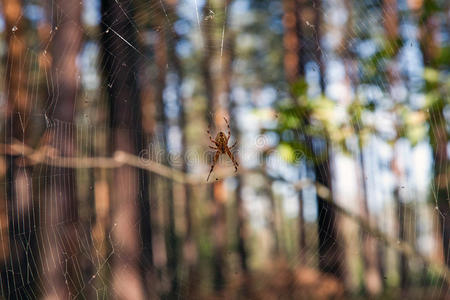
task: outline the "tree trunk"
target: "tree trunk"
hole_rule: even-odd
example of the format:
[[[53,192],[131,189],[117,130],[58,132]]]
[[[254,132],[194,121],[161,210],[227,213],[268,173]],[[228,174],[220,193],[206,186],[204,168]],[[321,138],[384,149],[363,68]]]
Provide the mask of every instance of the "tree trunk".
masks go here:
[[[167,33],[170,27],[164,27],[165,19],[161,14],[159,38],[160,45],[154,50],[157,58],[158,78],[157,113],[157,121],[162,129],[162,139],[163,155],[162,164],[170,166],[169,155],[168,134],[169,136],[170,123],[165,111],[165,105],[163,97],[163,93],[166,83],[167,70],[169,62],[168,57],[169,54]],[[160,181],[165,191],[165,197],[161,198],[165,200],[166,204],[165,211],[166,224],[165,224],[168,248],[166,246],[167,256],[167,269],[170,280],[170,290],[168,295],[169,299],[175,297],[178,292],[179,287],[178,268],[179,263],[178,254],[178,239],[175,226],[175,214],[174,197],[173,193],[174,189],[174,185],[172,181],[165,178],[160,178]]]
[[[345,274],[344,272],[345,264],[343,260],[345,257],[341,238],[339,232],[339,219],[336,213],[334,206],[325,199],[317,195],[318,221],[318,231],[319,239],[318,243],[319,261],[319,267],[323,272],[332,274],[342,281],[344,281]],[[317,138],[308,136],[307,139],[310,152],[315,155],[314,162],[315,181],[329,189],[331,198],[333,195],[330,152],[331,148],[328,138]],[[321,0],[315,0],[314,3],[315,18],[314,23],[317,44],[315,48],[317,63],[319,65],[321,94],[325,93],[325,65],[322,60],[322,51],[320,43],[321,39]]]
[[[434,182],[432,194],[439,211],[438,217],[441,223],[441,229],[444,258],[444,263],[450,268],[450,206],[448,196],[448,189],[450,185],[450,180],[448,174],[448,167],[449,169],[447,148],[448,140],[448,135],[446,127],[447,123],[444,113],[444,109],[446,105],[446,101],[445,97],[441,95],[439,99],[429,108],[429,118],[431,143],[433,151],[434,163]],[[425,67],[429,67],[438,69],[439,67],[437,60],[440,54],[440,46],[436,32],[438,28],[435,16],[431,15],[424,19],[421,28],[421,48]]]
[[[318,218],[319,254],[319,267],[323,272],[330,273],[341,279],[344,277],[342,257],[343,259],[343,250],[340,239],[338,235],[338,222],[334,208],[328,201],[317,195]],[[299,79],[303,79],[305,72],[305,57],[304,53],[306,45],[302,45],[303,39],[303,24],[308,24],[302,18],[302,14],[306,4],[302,1],[296,1],[293,0],[284,2],[284,15],[283,19],[285,28],[284,44],[285,48],[285,71],[288,82],[292,84]],[[312,154],[319,158],[312,161],[316,179],[317,182],[325,186],[332,192],[329,156],[329,141],[317,138],[307,135],[305,138],[307,146]],[[314,47],[320,74],[320,82],[321,90],[323,93],[325,88],[324,73],[324,65],[322,62],[322,51],[320,47],[321,31],[320,32],[321,22],[321,2],[317,0],[313,3],[315,12],[314,29],[318,45]],[[305,116],[305,124],[310,124],[309,116]]]
[[[362,251],[364,266],[364,283],[366,291],[369,295],[374,296],[380,293],[382,288],[382,283],[377,252],[377,240],[364,230],[362,232]],[[362,193],[360,207],[362,217],[372,223],[368,205],[368,199],[365,164],[364,159],[364,148],[362,144],[362,138],[360,132],[359,123],[355,123],[355,129],[358,140],[358,159],[360,167],[360,181]]]
[[[448,174],[449,166],[447,148],[448,143],[447,122],[444,114],[444,110],[448,101],[441,93],[438,99],[433,103],[429,109],[429,132],[430,142],[433,150],[434,164],[434,181],[431,194],[437,209],[436,216],[439,220],[441,229],[442,247],[445,265],[450,268],[450,215],[449,192],[450,180]],[[440,44],[437,33],[439,29],[439,17],[435,16],[444,8],[436,9],[426,1],[418,8],[420,31],[420,46],[423,57],[423,61],[425,68],[433,68],[438,70],[443,67],[438,59],[443,51]],[[425,86],[425,92],[435,92],[438,88],[427,83]],[[446,292],[447,294],[449,290],[448,284],[444,283]],[[441,5],[440,2],[432,2],[437,5]]]
[[[283,15],[284,32],[283,43],[285,51],[284,58],[284,68],[287,80],[290,84],[296,82],[299,78],[304,76],[304,55],[303,34],[301,23],[301,14],[303,7],[303,1],[299,0],[287,0],[283,2],[284,17]]]
[[[237,182],[237,186],[235,191],[236,207],[237,225],[236,230],[238,242],[237,245],[237,250],[240,261],[241,270],[246,274],[248,270],[248,253],[246,245],[246,239],[248,235],[247,220],[246,213],[241,193],[243,184],[243,176],[238,174],[235,178]],[[225,95],[228,99],[227,103],[231,101],[229,96],[231,87],[231,81],[233,74],[233,68],[232,64],[235,56],[235,37],[233,33],[228,30],[225,32],[226,28],[224,28],[224,43],[223,47],[227,50],[222,54],[222,60],[223,76],[222,74]],[[233,126],[232,131],[236,142],[240,144],[241,138],[241,134],[237,126]],[[232,114],[236,104],[233,102],[230,108],[230,115]],[[226,27],[228,16],[225,16],[225,27]],[[229,142],[231,146],[231,141],[229,141]]]
[[[278,258],[281,254],[279,227],[280,229],[280,217],[278,213],[276,202],[272,189],[272,181],[270,178],[266,178],[268,187],[267,187],[266,191],[269,201],[270,212],[269,217],[268,224],[269,222],[269,228],[273,236],[273,244],[271,248],[271,258]]]
[[[183,242],[183,250],[182,248],[184,264],[187,269],[188,282],[186,290],[182,295],[186,297],[196,297],[196,281],[199,275],[197,268],[197,247],[194,239],[195,235],[194,229],[193,218],[192,187],[186,183],[182,185],[182,191],[183,195],[181,197],[184,201],[185,236]],[[184,76],[182,63],[176,51],[176,46],[180,39],[173,26],[174,22],[178,18],[176,14],[176,7],[174,3],[168,9],[169,18],[173,20],[170,29],[171,33],[175,35],[175,37],[169,45],[168,52],[177,77],[177,94],[178,104],[180,108],[179,113],[179,121],[178,125],[182,133],[181,149],[182,165],[182,170],[185,174],[189,173],[188,160],[187,161],[188,141],[188,131],[187,116],[185,100],[182,95],[181,86],[183,82]]]
[[[362,252],[364,267],[364,285],[366,290],[371,296],[378,294],[382,288],[382,284],[378,251],[377,241],[366,232],[362,230],[361,234],[362,244]],[[371,222],[371,219],[368,204],[368,197],[364,153],[364,146],[362,142],[361,129],[359,125],[361,121],[358,119],[353,122],[353,127],[358,141],[357,156],[357,162],[359,165],[359,172],[360,193],[359,197],[360,207],[360,215]],[[343,53],[347,78],[351,87],[356,88],[358,83],[357,66],[357,59],[355,55],[350,49],[350,47],[347,43],[353,30],[352,7],[351,1],[346,1],[345,5],[348,11],[348,18],[343,47],[339,50]],[[357,118],[360,116],[351,116]]]
[[[44,298],[70,298],[77,294],[82,288],[81,274],[77,265],[79,252],[78,207],[76,192],[76,172],[73,168],[53,167],[48,167],[48,176],[44,178],[46,184],[43,211],[44,220],[42,241],[44,258],[42,263],[43,271]],[[55,22],[52,26],[53,36],[50,46],[52,87],[49,93],[49,101],[46,112],[47,126],[47,140],[49,145],[57,150],[58,155],[71,157],[75,155],[74,124],[75,106],[78,89],[78,77],[79,71],[76,65],[76,59],[80,49],[82,40],[81,21],[81,5],[79,1],[70,0],[68,1],[57,1],[52,5],[47,5],[53,9],[49,13]]]
[[[399,73],[397,69],[397,64],[395,60],[398,51],[397,40],[399,38],[398,31],[398,17],[397,0],[383,0],[383,16],[385,20],[384,24],[387,41],[393,50],[392,56],[394,61],[389,66],[387,70],[387,78],[390,86],[394,86],[399,80]],[[397,181],[394,190],[394,198],[398,213],[398,218],[397,223],[398,231],[397,236],[400,241],[405,241],[405,225],[404,221],[405,213],[405,206],[400,192],[401,184],[403,177],[403,173],[398,164],[398,153],[397,149],[394,149],[394,156],[391,164],[393,172],[396,176]],[[407,258],[405,254],[401,253],[398,256],[398,270],[400,277],[400,287],[403,293],[405,293],[408,285],[408,269]],[[398,128],[396,128],[396,136],[394,146],[396,148],[397,141],[400,137],[400,133]]]
[[[191,186],[188,184],[183,184],[185,204],[184,202],[184,213],[186,229],[183,248],[183,256],[185,264],[188,269],[188,291],[186,297],[190,297],[195,295],[196,282],[196,278],[198,278],[197,263],[197,246],[194,239],[195,235],[193,220],[193,213],[194,209]],[[184,100],[180,96],[180,126],[183,130],[182,143],[182,150],[181,154],[183,159],[182,171],[186,174],[189,172],[187,156],[188,147],[187,146],[187,131],[186,114]],[[180,67],[178,73],[179,83],[181,86],[183,75]]]
[[[157,71],[156,74],[150,73],[145,75],[143,81],[148,83],[142,86],[144,91],[143,96],[144,105],[143,110],[144,117],[143,124],[147,137],[148,143],[149,159],[161,162],[160,151],[164,151],[164,144],[160,140],[161,134],[160,134],[163,109],[163,93],[165,86],[167,63],[166,43],[164,30],[156,30],[156,39],[154,48],[155,62]],[[168,292],[168,285],[161,284],[168,281],[168,256],[166,244],[164,216],[164,203],[161,199],[165,199],[168,192],[165,187],[165,181],[156,174],[149,173],[149,186],[150,192],[149,196],[151,205],[150,209],[152,241],[151,244],[153,256],[152,257],[152,262],[158,284],[155,288],[160,295]],[[157,17],[154,26],[159,28],[162,23],[161,16]]]
[[[203,29],[204,55],[202,64],[203,78],[205,85],[205,90],[208,102],[208,109],[207,113],[212,115],[213,130],[219,130],[226,127],[223,117],[226,117],[226,108],[220,102],[220,97],[227,99],[230,87],[230,80],[219,80],[224,74],[212,71],[213,62],[217,61],[217,48],[213,43],[213,32],[218,24],[214,21],[218,18],[209,18],[204,22]],[[214,276],[213,283],[215,291],[221,291],[224,287],[226,279],[226,273],[225,254],[227,242],[226,239],[226,215],[225,204],[227,196],[225,186],[223,180],[216,180],[213,184],[213,193],[212,197],[213,201],[212,231],[213,241],[213,270]],[[220,60],[221,64],[219,72],[223,73],[223,66],[228,65],[227,51],[225,51]],[[211,8],[210,0],[206,0],[203,11],[204,15],[208,15]],[[226,30],[228,16],[225,12],[223,22],[224,30]],[[224,8],[229,7],[230,1],[228,0],[224,2]]]
[[[102,62],[105,80],[109,87],[107,91],[110,107],[111,147],[113,154],[118,150],[137,155],[143,139],[141,123],[139,93],[135,78],[136,68],[139,52],[132,47],[138,48],[135,28],[129,24],[129,18],[133,17],[133,11],[129,2],[122,2],[119,6],[116,0],[102,0],[102,45],[103,49]],[[140,230],[143,235],[151,234],[150,228],[140,228],[141,213],[148,209],[147,200],[140,195],[140,191],[146,188],[147,181],[146,174],[133,167],[123,166],[114,170],[111,192],[112,226],[112,245],[115,254],[112,260],[112,285],[114,296],[123,299],[143,299],[147,298],[142,275],[144,270],[141,269],[142,250]],[[128,43],[123,41],[124,37]]]
[[[301,13],[304,7],[304,3],[302,1],[294,0],[289,0],[283,2],[284,8],[284,14],[283,19],[285,30],[283,41],[285,50],[284,59],[284,67],[287,81],[292,84],[304,76],[304,48],[302,44],[303,40],[303,32],[301,24]],[[304,263],[307,259],[303,256],[306,255],[305,234],[303,211],[303,192],[299,190],[298,197],[299,208],[298,221],[298,237],[300,262]]]
[[[2,177],[6,175],[6,192],[1,193],[8,198],[3,200],[0,218],[2,224],[7,223],[1,230],[3,254],[0,259],[2,294],[8,298],[22,298],[32,294],[36,281],[30,281],[28,274],[35,274],[37,270],[34,264],[30,263],[30,253],[36,248],[36,237],[34,233],[34,226],[38,226],[34,217],[34,207],[32,189],[31,168],[25,166],[25,159],[19,155],[9,155],[5,157],[6,165]],[[21,0],[2,0],[2,6],[6,30],[5,29],[7,47],[6,58],[5,93],[7,97],[4,134],[5,143],[19,142],[30,145],[30,137],[30,114],[33,107],[28,94],[29,64],[30,57],[27,53],[26,38],[27,25],[25,18],[21,17],[23,13],[23,5]],[[7,236],[9,231],[9,242]]]
[[[342,244],[339,236],[338,235],[338,219],[334,207],[325,199],[317,195],[318,207],[318,228],[319,242],[318,246],[319,252],[319,267],[323,272],[331,274],[342,280],[345,276],[344,271],[343,253]],[[322,162],[316,161],[314,165],[314,168],[316,176],[316,182],[325,186],[330,190],[330,195],[332,195],[330,164],[328,152],[328,143],[326,143],[324,151],[326,151],[327,155],[317,155],[320,156],[325,157]]]
[[[304,205],[303,192],[301,189],[299,192],[298,199],[299,211],[298,216],[299,220],[299,237],[298,235],[299,243],[299,251],[300,263],[305,265],[307,261],[306,256],[307,252],[306,239],[305,222],[304,217]]]
[[[248,262],[248,252],[246,244],[246,241],[248,238],[247,215],[242,196],[243,179],[243,175],[236,175],[235,177],[237,184],[235,192],[236,210],[237,224],[236,228],[237,244],[237,251],[239,256],[240,266],[242,271],[246,276],[249,269]],[[235,138],[238,143],[241,139],[239,129],[233,130]]]
[[[178,240],[175,228],[175,218],[173,190],[173,182],[164,178],[159,178],[159,182],[163,188],[164,192],[162,199],[166,201],[159,202],[164,209],[164,221],[160,224],[164,227],[166,232],[167,272],[170,282],[168,297],[173,298],[178,292],[178,267],[179,263],[178,258]],[[161,128],[163,154],[162,159],[162,163],[166,165],[170,165],[168,157],[169,153],[168,142],[168,133],[170,125],[165,112],[165,105],[163,97],[163,92],[166,85],[167,67],[169,63],[168,57],[169,51],[168,52],[167,26],[160,25],[158,45],[155,49],[155,53],[158,71],[157,80],[158,90],[156,98],[157,104],[157,121]],[[164,24],[165,20],[161,17],[160,24]]]

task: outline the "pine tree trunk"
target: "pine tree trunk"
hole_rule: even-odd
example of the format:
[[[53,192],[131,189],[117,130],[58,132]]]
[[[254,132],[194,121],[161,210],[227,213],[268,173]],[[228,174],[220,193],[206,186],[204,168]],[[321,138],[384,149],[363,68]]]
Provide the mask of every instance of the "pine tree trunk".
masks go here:
[[[73,168],[53,167],[48,167],[48,176],[44,178],[45,188],[45,195],[42,207],[44,219],[43,234],[41,238],[44,257],[42,262],[43,272],[43,298],[70,298],[82,289],[81,272],[77,266],[79,249],[78,212],[78,207],[76,191],[76,172]],[[48,13],[55,22],[52,26],[53,37],[50,44],[51,78],[53,84],[49,92],[49,101],[46,112],[47,124],[47,133],[46,138],[49,145],[57,150],[58,155],[71,157],[75,155],[74,124],[75,106],[79,85],[78,75],[79,71],[75,62],[82,43],[81,14],[81,5],[79,1],[68,0],[70,1],[56,1],[53,5],[48,7],[54,9]]]
[[[229,87],[229,82],[218,80],[224,75],[212,71],[213,62],[215,62],[217,57],[217,51],[220,49],[214,43],[214,32],[217,28],[216,18],[208,18],[204,23],[202,27],[203,31],[204,54],[202,65],[203,78],[205,85],[205,90],[208,102],[207,109],[207,116],[211,114],[213,116],[212,123],[213,126],[212,131],[217,130],[221,130],[226,127],[225,123],[223,119],[226,115],[226,107],[221,106],[219,99],[224,94],[228,99]],[[216,180],[213,174],[210,180],[214,180],[212,191],[213,206],[212,223],[213,255],[213,283],[215,291],[223,291],[226,280],[226,274],[225,253],[227,244],[226,235],[226,215],[225,204],[227,196],[225,186],[223,180]],[[212,7],[210,1],[206,0],[203,11],[205,16],[209,14],[209,11]],[[222,56],[220,69],[223,73],[223,66],[227,64],[226,51]],[[224,18],[220,24],[226,26],[227,22],[227,14],[224,14]],[[227,7],[231,1],[227,1],[223,4]]]
[[[442,93],[436,101],[432,104],[428,111],[429,125],[429,132],[430,142],[433,150],[434,164],[433,170],[434,176],[434,181],[431,187],[431,194],[438,211],[436,211],[435,217],[439,219],[444,263],[447,267],[450,267],[450,219],[449,188],[450,184],[448,156],[448,133],[446,128],[448,123],[444,114],[444,110],[448,101]],[[439,9],[435,11],[429,2],[424,2],[418,11],[419,15],[420,33],[420,46],[423,57],[423,63],[426,68],[440,69],[444,66],[437,60],[443,50],[438,39],[439,19],[436,15],[440,13]],[[450,290],[449,286],[444,280],[444,294],[447,294]],[[436,87],[425,85],[425,92],[431,92]],[[442,5],[437,2],[433,4]]]
[[[299,213],[298,212],[299,218],[299,252],[300,262],[301,264],[305,264],[307,260],[306,257],[307,252],[306,239],[305,223],[304,214],[304,206],[303,191],[301,190],[300,189],[298,197]]]
[[[127,44],[129,43],[137,49],[136,29],[130,25],[128,19],[133,17],[133,11],[129,2],[123,2],[119,5],[115,0],[103,0],[101,8],[102,12],[102,45],[103,49],[102,60],[105,82],[108,86],[107,93],[110,105],[111,148],[113,156],[118,150],[137,155],[143,139],[141,123],[139,93],[135,78],[136,68],[139,53]],[[145,188],[146,180],[144,174],[134,167],[123,166],[114,170],[111,195],[112,225],[111,231],[113,247],[115,255],[112,260],[112,286],[114,297],[122,299],[146,299],[146,291],[142,276],[141,262],[142,256],[142,249],[139,223],[141,219],[141,213],[147,200],[140,196],[140,189]],[[142,234],[150,234],[146,227]],[[121,37],[126,37],[127,43],[123,41]]]
[[[303,40],[303,33],[301,25],[301,14],[304,4],[302,1],[293,0],[284,1],[284,17],[283,17],[285,29],[284,38],[284,46],[285,50],[284,59],[284,65],[287,81],[292,84],[304,76],[304,48],[302,44]],[[298,221],[298,228],[299,252],[300,262],[303,263],[306,261],[305,254],[306,256],[305,233],[303,211],[303,192],[299,190],[298,197],[299,208]]]
[[[161,142],[161,135],[166,134],[160,132],[162,123],[163,105],[163,93],[166,83],[167,55],[165,34],[164,30],[157,30],[154,49],[155,61],[157,71],[156,74],[147,74],[151,78],[146,88],[145,105],[145,112],[151,111],[145,119],[144,125],[148,141],[149,160],[157,160],[161,163],[167,159],[158,155],[161,151],[166,154],[164,147],[164,138]],[[165,208],[163,199],[166,199],[169,192],[167,189],[166,181],[158,175],[149,173],[149,186],[150,192],[149,196],[151,205],[150,209],[152,240],[152,260],[155,270],[155,275],[158,283],[156,289],[159,295],[167,294],[170,286],[161,284],[168,281],[168,253],[166,245],[165,226]],[[160,27],[162,17],[158,16],[154,25]]]
[[[174,297],[178,292],[179,285],[178,280],[178,267],[179,263],[178,254],[178,239],[175,227],[175,214],[174,197],[173,193],[174,189],[174,185],[172,181],[164,178],[160,178],[160,182],[163,187],[165,195],[162,199],[165,199],[166,206],[165,217],[167,223],[165,224],[167,241],[168,247],[166,247],[167,255],[167,269],[170,280],[170,288],[168,297]],[[166,84],[167,68],[169,63],[168,56],[169,54],[167,32],[170,29],[165,26],[160,25],[159,40],[159,46],[155,48],[157,59],[158,77],[157,82],[158,86],[157,105],[157,120],[162,130],[163,164],[170,166],[168,137],[170,125],[168,118],[165,112],[165,106],[163,96],[163,92]],[[167,21],[161,17],[160,23],[163,24]]]
[[[344,277],[342,257],[343,258],[343,250],[338,232],[338,220],[333,206],[326,200],[317,195],[318,219],[318,229],[319,243],[318,247],[319,257],[319,267],[323,272],[330,273],[341,279]],[[300,79],[303,79],[305,72],[305,57],[304,52],[307,45],[303,45],[303,24],[308,24],[302,18],[303,9],[305,9],[306,2],[300,1],[292,0],[284,2],[284,18],[285,34],[284,38],[285,54],[285,70],[287,79],[289,83],[293,83]],[[305,139],[310,152],[321,159],[313,159],[312,163],[317,183],[322,184],[330,190],[332,195],[329,149],[329,141],[317,138],[307,135]],[[313,3],[316,14],[314,23],[317,45],[314,46],[317,61],[320,73],[320,85],[323,93],[325,88],[324,73],[324,65],[322,61],[322,51],[320,46],[321,32],[321,2],[318,0]],[[305,123],[310,124],[309,116],[305,116]]]
[[[382,288],[382,283],[377,252],[377,240],[364,230],[362,233],[362,250],[364,266],[364,283],[367,293],[372,296],[379,294]],[[364,148],[362,144],[360,130],[357,123],[355,126],[356,135],[358,136],[358,157],[360,168],[360,181],[362,193],[361,198],[361,216],[366,220],[371,222],[371,218],[368,205],[368,199],[365,164],[364,159]]]
[[[363,231],[361,235],[362,241],[362,254],[364,266],[364,283],[366,291],[372,296],[377,294],[381,291],[382,285],[380,266],[377,241],[366,232]],[[361,188],[359,197],[360,205],[360,215],[371,223],[371,219],[368,204],[368,194],[366,181],[366,177],[364,149],[362,142],[361,129],[359,123],[362,120],[355,120],[353,127],[357,138],[358,144],[357,162],[359,165],[359,183]],[[346,26],[346,33],[343,46],[340,50],[343,54],[346,67],[347,78],[351,87],[356,88],[358,81],[358,76],[356,72],[357,60],[355,55],[350,49],[350,47],[347,43],[350,37],[350,32],[353,32],[352,7],[351,1],[346,1],[345,4],[348,11],[349,19]]]
[[[332,274],[343,282],[345,275],[344,271],[345,265],[344,261],[345,256],[341,238],[339,232],[339,220],[333,205],[319,195],[317,195],[318,221],[318,230],[319,240],[318,244],[319,260],[319,267],[323,272]],[[328,188],[331,198],[333,195],[331,165],[331,158],[330,154],[331,148],[330,143],[328,138],[317,138],[308,136],[306,139],[308,141],[309,151],[315,155],[313,162],[316,182]],[[322,51],[320,43],[321,39],[321,0],[314,0],[315,14],[314,26],[316,34],[316,39],[318,44],[315,48],[315,52],[320,74],[320,82],[321,93],[325,93],[325,65],[322,59]],[[306,123],[311,123],[308,119]]]
[[[398,28],[398,17],[397,0],[383,0],[383,16],[385,20],[384,24],[387,42],[394,46],[390,47],[395,51],[392,54],[394,62],[389,67],[387,71],[387,78],[391,86],[394,86],[399,79],[399,75],[397,69],[397,64],[394,57],[398,54],[397,43],[397,39],[399,39]],[[405,225],[404,221],[405,213],[405,206],[400,191],[401,181],[403,178],[403,173],[398,164],[398,152],[395,148],[394,152],[394,157],[391,165],[397,180],[394,190],[394,195],[395,203],[397,208],[398,216],[397,224],[398,230],[397,236],[400,241],[405,241]],[[398,271],[400,276],[400,287],[403,293],[405,293],[408,285],[408,269],[407,258],[405,254],[402,253],[398,255],[399,267]],[[398,129],[396,129],[396,139],[394,145],[396,147],[397,140],[400,138],[400,133]]]
[[[1,223],[6,224],[0,233],[3,238],[2,253],[0,264],[3,291],[3,295],[8,298],[22,298],[32,294],[35,281],[24,285],[23,280],[27,274],[36,272],[35,264],[28,263],[30,259],[28,252],[36,249],[36,237],[32,227],[37,226],[34,216],[34,207],[32,189],[31,168],[25,165],[25,159],[19,155],[5,155],[6,164],[2,177],[6,175],[6,192],[1,193],[8,197],[0,202],[5,205],[0,212]],[[2,6],[7,46],[6,59],[5,93],[7,97],[4,131],[5,143],[18,143],[30,144],[30,114],[33,107],[28,94],[29,60],[33,58],[27,54],[26,36],[27,26],[25,19],[20,16],[23,12],[23,4],[21,0],[2,0]]]
[[[197,262],[197,247],[194,240],[195,234],[194,230],[193,217],[192,188],[189,184],[184,183],[181,188],[180,195],[175,198],[183,200],[184,209],[185,233],[182,249],[184,265],[187,269],[188,284],[185,291],[183,291],[183,296],[188,297],[196,297],[196,286],[198,277]],[[188,146],[188,131],[187,116],[185,100],[182,95],[181,86],[183,82],[184,76],[182,63],[176,51],[176,47],[179,41],[179,37],[172,25],[177,18],[175,2],[167,10],[170,19],[174,20],[170,25],[170,32],[176,36],[169,41],[168,53],[170,61],[173,65],[177,80],[176,86],[177,90],[177,97],[179,108],[179,121],[178,125],[182,133],[181,148],[182,166],[182,170],[185,174],[189,173],[187,156]]]

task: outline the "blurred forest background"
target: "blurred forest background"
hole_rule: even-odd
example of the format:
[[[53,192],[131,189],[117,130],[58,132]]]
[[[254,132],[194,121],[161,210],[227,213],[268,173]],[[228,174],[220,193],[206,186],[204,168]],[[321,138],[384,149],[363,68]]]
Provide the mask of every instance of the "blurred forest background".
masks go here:
[[[450,182],[449,172],[450,4],[443,0],[186,0],[1,0],[0,29],[1,83],[0,232],[0,299],[44,298],[49,299],[312,299],[367,298],[446,299],[450,298]],[[214,154],[207,133],[209,126],[213,134],[227,130],[224,117],[230,121],[232,136],[228,145],[237,142],[234,153],[241,165],[236,173],[229,158],[222,154],[210,178],[206,180]]]

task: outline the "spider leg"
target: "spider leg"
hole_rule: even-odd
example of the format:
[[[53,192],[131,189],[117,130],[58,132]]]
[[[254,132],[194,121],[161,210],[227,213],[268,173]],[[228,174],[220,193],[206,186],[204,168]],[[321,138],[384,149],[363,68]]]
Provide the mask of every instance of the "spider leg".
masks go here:
[[[231,150],[236,146],[237,146],[238,142],[238,140],[236,140],[232,146],[228,148]],[[239,166],[239,164],[236,160],[236,165]]]
[[[227,139],[229,139],[231,135],[231,131],[230,126],[228,121],[224,116],[224,119],[226,123],[228,131],[227,132]]]
[[[235,159],[229,148],[227,146],[226,151],[227,155],[229,156],[233,163],[235,168],[235,173],[237,170],[239,165]]]
[[[208,126],[207,132],[210,140],[213,144],[217,146],[217,143],[216,142],[212,137],[210,133],[210,127]]]
[[[208,175],[207,180],[208,182],[211,173],[212,173],[213,170],[215,165],[216,164],[220,154],[220,151],[216,151],[213,162],[211,166],[211,168]]]
[[[236,140],[232,146],[228,148],[231,150],[236,146],[238,141]]]
[[[209,146],[208,147],[215,150],[219,150],[218,149],[217,147]]]

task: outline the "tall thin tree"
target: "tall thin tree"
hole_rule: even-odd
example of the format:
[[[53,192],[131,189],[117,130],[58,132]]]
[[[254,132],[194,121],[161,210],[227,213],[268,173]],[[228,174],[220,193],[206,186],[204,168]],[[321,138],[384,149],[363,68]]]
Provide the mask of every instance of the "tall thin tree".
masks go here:
[[[449,190],[450,184],[448,154],[448,141],[447,122],[444,112],[446,105],[446,100],[444,95],[440,94],[433,102],[429,110],[429,117],[430,139],[433,151],[434,163],[433,171],[434,173],[434,181],[432,187],[432,197],[439,211],[438,217],[440,221],[444,259],[445,264],[450,267],[450,217]],[[419,16],[420,34],[420,46],[423,57],[423,62],[426,68],[430,68],[439,71],[444,67],[440,58],[445,56],[438,36],[440,27],[438,15],[441,11],[442,7],[439,1],[435,1],[427,0],[422,3],[418,12]],[[428,83],[425,87],[425,92],[431,92],[437,88],[433,83]]]
[[[9,243],[5,242],[2,246],[4,255],[9,251],[10,257],[1,263],[1,276],[4,296],[14,298],[21,298],[31,294],[35,281],[30,284],[25,284],[26,274],[37,272],[35,266],[26,260],[31,260],[24,245],[28,245],[31,250],[35,249],[36,236],[32,230],[35,225],[34,208],[32,191],[31,168],[26,165],[24,156],[10,155],[5,157],[7,166],[6,174],[7,200],[3,202],[8,213],[0,216],[4,221],[8,220]],[[33,132],[30,128],[30,117],[33,106],[29,93],[30,65],[33,61],[34,56],[27,51],[26,36],[28,28],[26,19],[22,16],[24,8],[21,0],[2,0],[2,7],[6,30],[6,52],[5,89],[7,98],[5,121],[4,133],[5,143],[14,143],[18,142],[29,145],[31,141],[30,136]],[[6,236],[1,240],[6,241]],[[6,254],[2,259],[8,257]]]
[[[398,64],[394,61],[399,50],[398,43],[399,36],[398,21],[398,15],[397,0],[383,0],[383,16],[385,20],[384,25],[386,36],[386,43],[392,57],[393,63],[389,64],[386,73],[387,79],[391,87],[398,83],[400,79],[398,68]],[[396,125],[396,135],[394,143],[394,155],[391,163],[393,172],[396,176],[397,181],[394,190],[394,196],[397,208],[398,216],[397,224],[398,230],[397,236],[399,240],[404,241],[406,236],[405,219],[405,206],[401,191],[401,182],[404,178],[402,167],[399,164],[399,156],[397,143],[401,136],[399,125]],[[405,254],[401,253],[399,256],[399,263],[400,285],[402,292],[405,292],[408,284],[408,261]],[[392,94],[393,101],[397,101]]]
[[[102,20],[102,33],[101,43],[103,51],[101,64],[104,74],[105,85],[110,107],[111,149],[112,154],[121,151],[137,155],[143,142],[141,116],[139,112],[140,106],[139,90],[137,85],[136,76],[138,56],[142,55],[137,42],[137,30],[132,23],[134,12],[130,2],[126,1],[103,0],[101,4]],[[141,266],[142,251],[139,221],[141,221],[142,207],[149,207],[143,203],[149,200],[141,196],[140,191],[146,188],[146,174],[140,173],[136,168],[129,166],[123,166],[114,170],[111,196],[112,222],[112,246],[115,254],[112,261],[112,285],[114,296],[123,299],[145,299],[148,291],[144,285]],[[149,228],[142,228],[144,234],[148,235],[152,233]]]
[[[285,29],[283,42],[285,50],[284,59],[284,66],[287,82],[293,84],[300,78],[304,76],[305,50],[303,38],[303,32],[301,22],[301,14],[304,4],[302,1],[284,1],[284,12],[283,21]],[[298,216],[298,236],[299,256],[302,263],[306,261],[306,235],[303,208],[304,206],[303,192],[299,191],[298,198],[299,211]]]
[[[316,58],[320,73],[320,82],[321,92],[324,93],[325,83],[324,65],[322,61],[322,51],[320,43],[321,37],[321,0],[314,1],[313,7],[315,12],[313,25],[308,21],[303,19],[304,12],[307,8],[306,3],[294,0],[285,2],[285,12],[284,21],[285,31],[284,44],[286,49],[285,60],[286,75],[288,80],[291,84],[304,77],[305,71],[305,63],[306,59],[305,52],[307,45],[305,41],[303,28],[305,24],[314,28],[314,32],[316,43],[311,51],[315,51]],[[343,262],[343,250],[338,231],[338,222],[335,210],[332,204],[318,193],[317,196],[318,218],[318,239],[319,267],[323,272],[330,273],[341,279],[344,277]],[[315,176],[315,181],[321,185],[326,187],[331,191],[330,195],[332,195],[332,184],[330,160],[330,146],[328,138],[320,138],[305,134],[306,147],[312,156],[311,161]],[[304,123],[310,125],[310,116],[304,114]]]
[[[205,21],[202,27],[203,31],[204,57],[203,55],[202,70],[207,100],[207,118],[213,116],[211,121],[214,128],[220,130],[226,126],[224,119],[227,109],[227,102],[220,99],[224,99],[228,100],[228,96],[230,88],[229,82],[218,80],[223,74],[224,69],[223,60],[218,59],[218,50],[223,51],[223,48],[219,48],[214,42],[215,33],[226,29],[228,17],[228,8],[231,2],[230,0],[225,1],[220,9],[224,11],[224,17],[219,19],[222,23],[216,21],[220,18],[208,17],[214,9],[210,1],[206,0],[203,10],[205,16]],[[213,183],[212,196],[214,208],[214,213],[212,217],[212,227],[213,249],[214,288],[218,291],[223,289],[225,283],[226,275],[225,253],[227,244],[226,235],[226,215],[225,204],[227,196],[225,186],[223,180],[217,180]],[[213,63],[219,62],[220,68],[213,69]],[[222,30],[217,29],[222,28]]]
[[[170,60],[177,78],[176,87],[177,100],[179,108],[179,114],[178,126],[182,132],[181,145],[182,170],[186,175],[189,171],[188,150],[188,134],[189,134],[187,105],[181,89],[185,75],[183,67],[183,62],[175,49],[180,41],[181,37],[176,31],[173,24],[180,18],[176,12],[176,2],[170,4],[167,10],[169,19],[171,20],[170,24],[169,33],[173,38],[168,40],[168,52]],[[195,242],[194,214],[193,192],[193,187],[187,183],[183,183],[180,194],[176,199],[183,199],[184,210],[185,232],[182,249],[183,257],[183,263],[187,269],[187,281],[186,290],[182,292],[184,297],[196,297],[196,281],[199,275],[197,268],[197,246]]]
[[[44,179],[46,185],[43,209],[43,235],[41,241],[43,245],[43,260],[42,265],[44,277],[44,298],[71,298],[81,289],[81,276],[77,267],[78,247],[78,208],[76,190],[76,174],[74,169],[61,167],[50,167],[46,170],[50,173]],[[58,151],[59,156],[75,156],[74,127],[75,107],[79,85],[78,76],[79,72],[76,61],[82,42],[81,15],[82,5],[79,1],[70,0],[68,1],[52,1],[52,5],[48,3],[49,15],[52,21],[51,27],[52,37],[50,48],[51,72],[49,98],[46,111],[47,129],[46,142]]]

